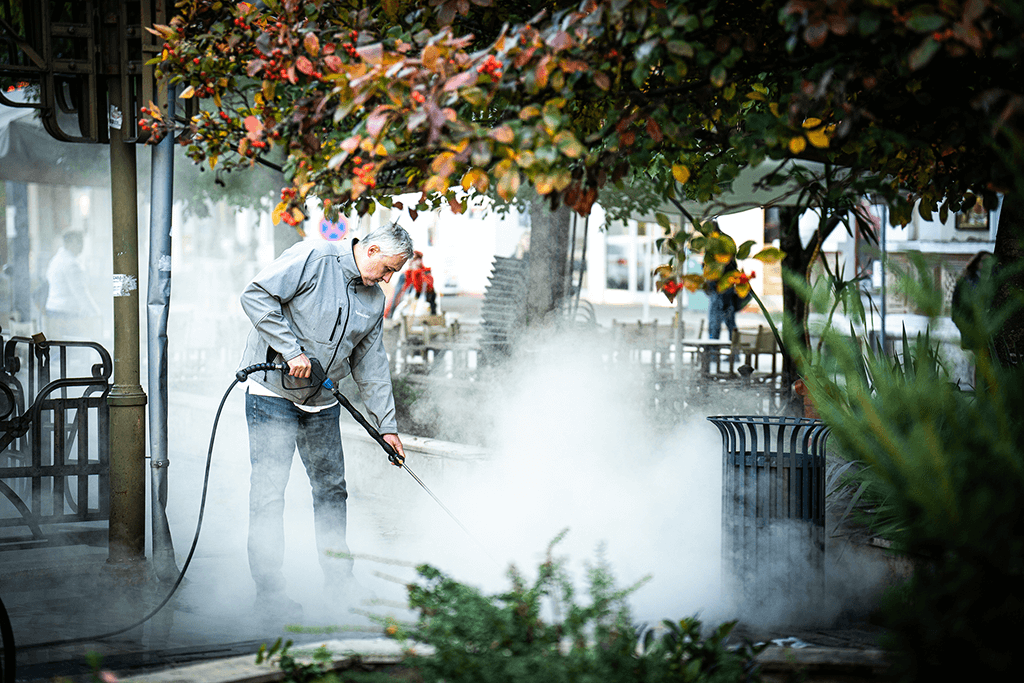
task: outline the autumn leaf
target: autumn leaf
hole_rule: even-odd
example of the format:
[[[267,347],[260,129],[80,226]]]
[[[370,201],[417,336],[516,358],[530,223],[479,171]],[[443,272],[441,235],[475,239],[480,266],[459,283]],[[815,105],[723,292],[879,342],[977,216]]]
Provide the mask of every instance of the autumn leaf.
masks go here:
[[[543,196],[551,193],[554,189],[554,176],[550,174],[540,174],[534,180],[534,187],[537,193]]]
[[[306,48],[307,53],[314,57],[318,56],[320,47],[319,44],[319,40],[317,36],[314,32],[310,31],[305,36],[303,43],[305,50]]]
[[[300,56],[296,59],[295,66],[300,72],[307,76],[311,76],[314,72],[314,68],[310,60],[304,56]]]
[[[663,142],[663,135],[660,126],[653,117],[647,120],[646,129],[651,138],[657,143]]]
[[[672,167],[672,173],[675,180],[681,184],[685,184],[689,180],[691,173],[689,169],[685,166],[680,164],[674,164]]]
[[[445,92],[451,92],[465,86],[476,82],[477,74],[476,70],[470,69],[459,74],[447,80],[442,89]]]
[[[520,185],[519,171],[513,169],[503,175],[499,180],[497,186],[497,191],[500,197],[506,201],[511,201],[517,193]]]
[[[432,175],[424,184],[421,190],[426,194],[434,193],[443,194],[449,189],[449,183],[447,178],[436,175]]]
[[[829,145],[829,137],[825,132],[824,128],[817,128],[819,129],[811,130],[806,132],[806,137],[814,147],[821,148],[827,148]]]
[[[594,83],[602,90],[606,91],[610,89],[611,85],[611,79],[605,72],[594,72],[593,77]]]
[[[180,99],[189,99],[193,97],[195,93],[195,89],[193,85],[189,85],[189,86],[185,88],[179,96]]]
[[[441,58],[441,50],[435,45],[431,44],[426,46],[423,51],[421,58],[424,67],[433,72],[439,72],[442,63]]]
[[[389,118],[389,108],[382,108],[377,110],[368,117],[366,121],[366,129],[368,134],[372,137],[378,137],[384,128]]]
[[[257,117],[250,115],[243,120],[243,124],[248,132],[262,132],[264,127],[261,121]]]
[[[357,54],[366,62],[372,64],[381,64],[383,60],[383,47],[381,43],[375,43],[373,44],[357,48],[356,49]]]
[[[701,275],[694,273],[683,275],[682,280],[683,285],[689,292],[694,293],[701,289],[705,283],[704,279]]]
[[[467,191],[472,187],[481,193],[487,192],[490,182],[489,176],[481,169],[477,168],[473,168],[464,175],[461,182],[463,189]]]
[[[802,136],[798,136],[790,139],[788,145],[790,152],[794,154],[800,154],[806,147],[806,139]]]
[[[582,145],[570,131],[562,131],[553,139],[555,144],[564,155],[574,159],[578,158],[584,154],[585,150]]]
[[[540,115],[541,111],[539,107],[532,105],[528,105],[521,110],[518,115],[521,120],[525,121]]]
[[[336,55],[328,55],[324,57],[323,62],[325,66],[330,72],[337,73],[341,72],[343,67],[343,61]]]
[[[287,202],[282,201],[276,205],[272,212],[272,223],[275,225],[280,224],[283,213],[287,210],[288,206]]]
[[[512,144],[515,139],[515,134],[511,127],[507,125],[502,125],[491,130],[490,135],[492,138],[503,144]]]

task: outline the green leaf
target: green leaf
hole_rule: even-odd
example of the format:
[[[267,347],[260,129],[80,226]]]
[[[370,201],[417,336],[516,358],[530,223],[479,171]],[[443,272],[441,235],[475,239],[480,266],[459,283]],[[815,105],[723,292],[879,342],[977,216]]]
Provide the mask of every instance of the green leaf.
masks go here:
[[[711,83],[716,87],[722,87],[724,84],[727,77],[727,71],[724,65],[719,64],[712,69],[710,76]]]
[[[945,19],[937,15],[918,15],[911,18],[906,25],[910,29],[920,33],[930,33],[935,31],[942,27],[945,23]]]
[[[688,58],[692,58],[694,55],[694,50],[691,44],[687,42],[679,40],[672,41],[669,41],[666,45],[667,50],[672,54]]]
[[[866,36],[876,32],[879,28],[881,21],[878,15],[870,10],[860,15],[858,19],[858,29],[861,35]]]
[[[911,70],[916,70],[926,65],[941,47],[940,43],[930,36],[927,36],[922,42],[910,55],[908,59],[908,65]]]
[[[740,260],[748,258],[752,247],[757,243],[752,240],[748,240],[741,245],[737,250],[736,254],[736,258]]]

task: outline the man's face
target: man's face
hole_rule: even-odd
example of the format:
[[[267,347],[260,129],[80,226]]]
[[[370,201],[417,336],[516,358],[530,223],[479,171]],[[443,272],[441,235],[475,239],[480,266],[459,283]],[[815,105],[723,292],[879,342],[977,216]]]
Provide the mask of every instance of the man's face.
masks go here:
[[[389,282],[392,276],[404,266],[406,260],[402,255],[384,256],[377,245],[370,245],[367,249],[365,259],[358,265],[364,286],[372,286],[382,281]]]

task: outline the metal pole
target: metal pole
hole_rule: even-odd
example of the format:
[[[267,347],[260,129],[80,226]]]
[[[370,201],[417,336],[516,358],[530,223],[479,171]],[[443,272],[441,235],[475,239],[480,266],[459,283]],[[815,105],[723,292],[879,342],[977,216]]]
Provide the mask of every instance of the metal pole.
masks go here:
[[[114,365],[113,385],[108,398],[110,409],[110,514],[108,563],[130,572],[136,569],[141,572],[145,556],[145,456],[145,415],[146,395],[140,383],[139,258],[136,151],[134,145],[124,142],[121,132],[123,116],[132,114],[121,111],[122,103],[120,77],[108,78],[109,105],[113,261]]]
[[[168,417],[167,351],[168,347],[167,328],[171,288],[171,232],[173,197],[173,163],[174,143],[173,134],[169,133],[152,149],[150,235],[147,305],[148,370],[150,437],[152,558],[157,577],[162,581],[175,581],[180,573],[174,559],[174,549],[166,512],[169,458],[167,425]],[[166,117],[174,117],[174,87],[170,86],[160,94],[166,94]]]
[[[883,212],[883,217],[880,228],[881,236],[881,304],[880,308],[881,326],[881,350],[883,355],[887,353],[887,330],[886,326],[887,310],[887,289],[886,285],[887,275],[887,241],[886,237],[888,221],[888,209]]]

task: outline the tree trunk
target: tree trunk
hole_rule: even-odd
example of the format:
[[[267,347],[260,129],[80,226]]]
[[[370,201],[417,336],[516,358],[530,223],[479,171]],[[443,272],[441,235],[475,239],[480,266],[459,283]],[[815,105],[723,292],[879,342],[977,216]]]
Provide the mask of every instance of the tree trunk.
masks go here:
[[[804,249],[799,232],[799,219],[805,207],[779,207],[780,236],[780,248],[785,254],[781,264],[783,270],[801,274],[807,271],[809,251]],[[783,282],[783,301],[784,325],[792,327],[785,335],[785,340],[794,339],[805,348],[806,336],[805,322],[808,304],[790,287]],[[783,351],[782,380],[784,412],[796,415],[803,415],[802,399],[793,393],[792,388],[793,384],[799,377],[792,354],[784,346]]]
[[[527,325],[534,328],[557,314],[566,295],[566,282],[572,214],[571,209],[564,206],[552,211],[545,201],[533,201],[530,206],[531,225],[526,307]]]
[[[995,244],[995,255],[999,263],[1007,265],[1019,263],[1024,259],[1024,194],[1012,192],[1004,196]],[[1024,310],[1017,308],[1004,325],[995,344],[995,353],[1000,362],[1006,365],[1017,365],[1024,350]],[[1017,271],[999,294],[995,303],[997,308],[1008,303],[1013,295],[1024,291],[1024,273]]]

